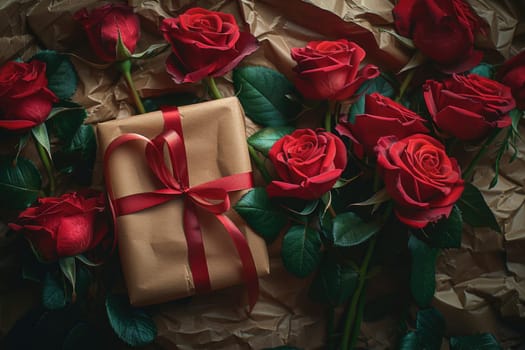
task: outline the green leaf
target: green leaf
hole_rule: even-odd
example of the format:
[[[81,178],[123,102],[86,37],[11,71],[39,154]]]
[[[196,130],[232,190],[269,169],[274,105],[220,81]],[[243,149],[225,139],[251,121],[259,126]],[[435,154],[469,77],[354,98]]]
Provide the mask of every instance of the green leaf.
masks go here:
[[[73,257],[64,257],[59,259],[59,265],[62,272],[67,279],[70,283],[72,287],[74,296],[76,293],[76,267],[75,258]]]
[[[267,156],[272,146],[280,139],[286,135],[290,134],[296,129],[289,126],[282,126],[280,127],[268,127],[261,130],[257,132],[251,136],[247,139],[248,144],[252,146],[258,151]]]
[[[26,145],[29,139],[30,135],[30,133],[25,133],[20,136],[19,141],[17,146],[17,150],[14,160],[15,164],[16,163],[21,152]]]
[[[115,49],[116,55],[116,61],[122,61],[126,60],[130,58],[132,54],[124,44],[121,38],[120,30],[118,33],[116,45]]]
[[[432,300],[435,290],[435,265],[439,249],[430,247],[419,239],[412,235],[409,240],[408,246],[412,257],[411,268],[410,285],[412,294],[418,306],[425,307],[429,305]]]
[[[397,33],[394,29],[378,27],[379,31],[388,33],[393,36],[404,45],[409,48],[414,50],[416,47],[412,39],[403,36]]]
[[[70,153],[77,152],[81,154],[83,158],[88,159],[94,159],[96,151],[96,140],[93,128],[91,125],[81,125],[76,132],[70,144],[65,149],[65,151]]]
[[[424,346],[424,349],[433,350],[440,350],[443,336],[445,335],[445,321],[442,315],[435,308],[430,308],[418,311],[416,322],[416,333],[421,342]]]
[[[493,335],[489,333],[482,333],[484,334],[479,334],[467,336],[455,337],[450,337],[450,344],[451,350],[500,350],[503,348],[501,346]]]
[[[67,55],[61,54],[54,51],[46,50],[39,52],[31,58],[31,61],[35,59],[46,63],[46,74],[49,89],[55,93],[59,99],[70,99],[76,91],[78,78],[73,65]]]
[[[349,111],[349,121],[352,122],[354,121],[356,115],[364,114],[365,110],[365,96],[372,93],[376,92],[382,95],[390,98],[394,98],[396,93],[394,89],[389,80],[388,81],[382,73],[381,75],[374,79],[370,80],[359,88],[356,93],[357,96],[360,96],[356,102],[352,105]]]
[[[150,45],[147,49],[142,52],[131,55],[132,58],[137,59],[145,59],[153,57],[158,55],[163,52],[168,48],[169,48],[169,44],[165,43],[162,43],[158,44],[154,44]]]
[[[301,110],[301,106],[297,101],[287,98],[286,95],[294,95],[296,92],[294,85],[282,74],[274,70],[265,67],[255,66],[236,68],[233,72],[233,81],[235,92],[239,99],[248,117],[256,123],[265,126],[282,126],[287,124],[296,117]]]
[[[494,67],[491,65],[486,63],[482,63],[477,66],[471,69],[469,73],[472,74],[476,74],[486,78],[492,79],[494,75]]]
[[[441,219],[435,224],[428,225],[424,230],[428,234],[430,246],[438,248],[461,248],[462,227],[462,222],[463,224],[461,213],[457,206],[454,206],[452,211],[449,217]]]
[[[282,209],[281,209],[273,204],[267,194],[265,188],[257,187],[247,193],[235,204],[234,208],[239,214],[248,224],[253,229],[269,243],[273,241],[279,234],[286,224],[288,220]]]
[[[92,126],[83,124],[83,122],[87,115],[85,109],[81,108],[76,103],[60,103],[68,108],[55,116],[54,118],[47,121],[50,129],[60,140],[60,146],[54,155],[56,168],[63,172],[69,173],[73,172],[74,179],[80,184],[89,185],[91,181],[91,176],[96,154],[96,138]]]
[[[352,268],[338,264],[332,256],[327,256],[322,262],[316,277],[312,283],[309,292],[311,299],[317,302],[334,306],[345,304],[353,294],[357,286],[359,274]]]
[[[402,338],[399,349],[402,350],[440,350],[442,341],[445,331],[445,322],[441,314],[435,309],[431,308],[429,309],[420,310],[417,315],[416,326],[416,331],[408,333]]]
[[[366,222],[362,220],[359,216],[352,212],[345,212],[337,215],[328,226],[331,228],[331,239],[333,242],[334,246],[341,247],[351,247],[363,243],[379,231],[382,227],[382,223],[376,221]]]
[[[61,101],[54,107],[52,109],[47,119],[47,120],[51,119],[60,114],[64,112],[68,112],[71,110],[83,110],[85,109],[81,106],[75,103],[67,101]],[[84,112],[84,116],[85,118],[85,114]]]
[[[147,112],[151,112],[159,110],[164,106],[180,106],[192,104],[199,102],[201,100],[196,95],[189,93],[179,93],[175,94],[170,94],[156,97],[148,98],[143,100],[143,104]]]
[[[292,202],[283,205],[286,209],[292,213],[305,217],[306,217],[311,214],[316,210],[318,206],[320,201],[319,200],[299,201],[292,200]]]
[[[126,295],[107,295],[105,304],[108,317],[111,326],[119,338],[131,346],[143,346],[154,341],[157,334],[157,329],[155,324],[150,316],[146,314],[143,310],[130,306]]]
[[[15,166],[13,166],[11,157],[0,156],[0,207],[12,209],[23,209],[31,205],[38,198],[42,183],[41,176],[38,170],[30,160],[20,157],[19,156]]]
[[[44,307],[51,310],[64,308],[66,304],[66,298],[64,290],[61,283],[50,273],[47,273],[44,280],[43,284],[42,293],[42,302]]]
[[[31,129],[31,132],[35,139],[46,151],[50,158],[51,159],[52,159],[50,142],[49,139],[48,133],[45,124],[41,124]]]
[[[414,332],[409,332],[401,339],[400,343],[399,350],[422,350],[422,347],[419,341],[419,339],[416,333]]]
[[[464,221],[473,227],[489,227],[498,232],[501,232],[499,225],[493,213],[486,203],[480,191],[475,186],[470,183],[466,183],[464,191],[461,198],[457,203],[458,206],[461,211]]]
[[[60,106],[55,108],[56,112],[53,114],[53,118],[48,120],[46,123],[50,126],[50,130],[52,130],[64,145],[69,145],[72,141],[76,132],[83,123],[84,120],[87,116],[86,110],[81,106],[72,102],[62,102]]]
[[[312,273],[318,266],[322,255],[321,250],[321,241],[318,232],[309,227],[305,226],[295,225],[290,228],[284,237],[282,245],[281,255],[285,268],[296,277],[305,277]]]

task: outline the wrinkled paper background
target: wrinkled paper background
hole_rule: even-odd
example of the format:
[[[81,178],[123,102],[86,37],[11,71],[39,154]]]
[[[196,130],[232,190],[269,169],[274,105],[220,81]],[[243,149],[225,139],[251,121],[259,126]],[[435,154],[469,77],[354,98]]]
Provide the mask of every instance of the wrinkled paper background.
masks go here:
[[[502,226],[503,235],[490,230],[465,228],[461,249],[446,250],[439,256],[436,275],[437,287],[434,304],[445,316],[449,335],[464,335],[482,332],[494,332],[506,348],[523,345],[525,312],[525,144],[520,141],[520,156],[511,164],[503,163],[498,186],[488,191],[488,185],[493,175],[490,156],[476,170],[474,183],[479,186]],[[416,64],[422,59],[392,35],[392,2],[385,0],[213,0],[128,0],[141,18],[142,36],[137,53],[151,44],[163,41],[157,28],[162,18],[176,15],[190,7],[197,6],[233,13],[244,30],[250,30],[261,42],[261,50],[245,60],[244,64],[271,66],[291,78],[293,63],[289,55],[290,48],[302,46],[309,40],[345,37],[358,43],[367,50],[367,60],[396,73],[408,64]],[[320,349],[324,341],[324,309],[308,301],[307,290],[310,281],[293,278],[284,270],[280,261],[279,245],[277,241],[270,248],[272,274],[261,280],[261,299],[250,316],[246,315],[238,301],[243,288],[232,288],[209,295],[196,297],[189,303],[172,303],[154,306],[152,311],[159,330],[158,340],[150,349],[259,349],[287,344],[306,349]],[[72,20],[72,14],[80,8],[98,6],[102,2],[93,0],[7,0],[0,3],[0,64],[19,57],[27,59],[40,49],[50,49],[72,53],[96,62],[79,26]],[[467,0],[489,24],[486,37],[478,36],[477,45],[483,48],[489,61],[497,63],[525,48],[525,4],[519,1],[505,0]],[[92,68],[76,58],[72,58],[79,75],[79,87],[73,99],[88,108],[89,124],[134,114],[124,81],[114,69],[99,70]],[[147,97],[180,91],[204,94],[202,87],[197,85],[175,85],[163,70],[167,51],[154,59],[134,62],[133,78],[142,96]],[[0,301],[0,334],[5,334],[13,324],[38,297],[34,290],[23,288],[18,291],[6,291]],[[365,322],[362,328],[361,347],[369,349],[394,349],[395,345],[397,322],[387,319],[379,322]],[[221,90],[227,95],[234,95],[230,85],[223,83],[228,76],[219,80]],[[252,133],[258,127],[248,120],[247,133]],[[3,225],[0,232],[6,233]]]

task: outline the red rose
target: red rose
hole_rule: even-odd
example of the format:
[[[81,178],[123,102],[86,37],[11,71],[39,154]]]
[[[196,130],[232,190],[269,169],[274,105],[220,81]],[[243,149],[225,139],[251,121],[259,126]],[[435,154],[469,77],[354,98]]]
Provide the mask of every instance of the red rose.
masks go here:
[[[298,65],[293,69],[296,73],[295,85],[305,98],[322,100],[326,99],[339,101],[347,99],[353,95],[362,83],[379,75],[379,69],[373,65],[367,65],[359,71],[359,66],[366,54],[364,50],[356,44],[345,39],[334,41],[311,41],[303,48],[291,48],[291,57],[296,61]]]
[[[27,63],[15,62],[9,62],[0,68],[0,128],[12,130],[22,130],[29,129],[42,123],[46,120],[52,108],[52,104],[59,101],[55,94],[47,88],[48,82],[45,74],[46,68],[46,63],[36,60]]]
[[[464,187],[464,182],[461,177],[461,172],[455,159],[447,156],[444,146],[437,140],[427,135],[421,134],[415,134],[398,141],[394,136],[383,137],[379,139],[376,150],[378,154],[378,166],[383,176],[387,192],[393,199],[395,203],[395,212],[400,221],[413,228],[422,228],[430,222],[435,222],[443,217],[448,217],[456,201],[461,197]]]
[[[399,139],[418,133],[429,133],[428,129],[424,124],[426,120],[417,114],[389,98],[376,93],[365,96],[365,114],[355,116],[355,120],[352,123],[347,120],[343,120],[336,126],[336,130],[342,135],[349,137],[353,143],[353,149],[357,156],[362,157],[365,152],[368,155],[375,155],[374,150],[379,138],[391,135],[395,136]]]
[[[482,60],[482,52],[474,50],[474,34],[480,30],[481,20],[468,4],[462,0],[399,0],[393,10],[396,29],[399,34],[412,38],[416,47],[425,55],[432,59],[446,72],[463,72],[477,65]]]
[[[164,37],[172,45],[172,53],[168,58],[166,62],[167,71],[176,83],[196,82],[206,77],[212,77],[221,76],[233,69],[243,58],[255,51],[258,47],[257,39],[248,32],[240,32],[233,15],[225,13],[211,11],[201,8],[192,8],[176,18],[170,18],[164,19],[160,27]]]
[[[486,136],[494,128],[503,128],[512,124],[508,112],[515,108],[515,101],[512,96],[510,88],[493,80],[473,74],[466,76],[454,74],[451,78],[442,82],[428,81],[423,86],[426,105],[434,121],[439,128],[446,133],[462,140],[475,140]]]
[[[291,197],[305,199],[316,199],[320,197],[331,189],[340,176],[346,165],[347,161],[346,149],[342,141],[333,134],[320,129],[315,130],[309,129],[297,129],[292,134],[284,136],[275,143],[270,150],[269,157],[281,180],[272,182],[266,187],[269,197]]]
[[[37,205],[25,210],[20,214],[16,222],[9,224],[10,228],[25,235],[43,260],[52,261],[62,257],[73,256],[87,251],[98,245],[108,232],[105,210],[105,201],[102,193],[94,191],[86,191],[82,193],[68,193],[58,197],[39,198]]]
[[[91,46],[97,56],[102,60],[108,62],[124,59],[128,57],[118,57],[117,46],[119,35],[123,45],[128,51],[127,56],[129,57],[135,50],[137,42],[140,36],[140,23],[138,18],[133,12],[132,8],[124,4],[108,4],[92,10],[90,14],[85,8],[75,13],[74,19],[81,23],[87,35]]]
[[[499,69],[497,75],[498,79],[504,84],[510,87],[519,109],[524,110],[525,108],[525,51],[523,51],[506,61]]]

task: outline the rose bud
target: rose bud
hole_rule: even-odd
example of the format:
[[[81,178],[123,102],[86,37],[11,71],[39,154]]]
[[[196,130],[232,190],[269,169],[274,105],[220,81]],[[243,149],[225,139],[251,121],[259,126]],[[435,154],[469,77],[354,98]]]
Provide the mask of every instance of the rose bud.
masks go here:
[[[481,30],[481,20],[465,0],[399,0],[393,9],[396,31],[401,35],[413,39],[415,45],[420,51],[438,64],[442,71],[449,73],[466,71],[477,65],[482,60],[482,52],[474,50],[474,35]]]
[[[473,74],[466,76],[454,74],[451,78],[441,82],[431,80],[426,82],[423,87],[426,105],[436,125],[445,133],[466,141],[479,139],[487,136],[493,128],[503,128],[511,125],[511,119],[508,114],[515,106],[515,101],[512,96],[510,88],[493,80]]]
[[[304,199],[317,199],[330,190],[343,172],[347,162],[347,152],[343,142],[337,136],[322,129],[297,129],[292,134],[284,136],[273,145],[269,152],[269,157],[280,179],[279,181],[272,181],[267,187],[267,192],[270,197],[290,197]]]
[[[336,126],[336,130],[342,135],[349,137],[353,144],[354,153],[360,158],[365,154],[369,156],[375,156],[374,149],[379,138],[391,135],[395,136],[399,139],[418,133],[429,133],[428,129],[425,125],[425,119],[402,105],[378,93],[373,93],[365,96],[365,114],[356,115],[354,121],[350,122],[345,118]]]
[[[53,103],[58,102],[58,98],[48,87],[48,82],[45,74],[46,68],[46,63],[36,60],[34,60],[28,63],[16,62],[9,62],[0,68],[0,128],[22,131],[26,130],[41,124],[47,119],[52,108]]]
[[[53,261],[59,258],[77,255],[85,252],[95,247],[101,242],[108,232],[108,223],[105,211],[105,202],[103,193],[94,191],[85,191],[65,194],[60,197],[54,197],[40,198],[35,206],[29,207],[21,213],[15,223],[10,223],[9,227],[13,230],[22,234],[27,238],[41,259],[45,261]]]
[[[525,107],[525,51],[523,51],[506,61],[499,69],[497,73],[498,80],[499,80],[504,84],[510,87],[518,108],[524,111]]]
[[[295,80],[295,85],[304,97],[309,99],[341,101],[350,98],[364,82],[379,75],[379,69],[373,65],[367,65],[359,70],[359,66],[365,57],[366,53],[360,46],[345,39],[334,41],[311,41],[303,48],[291,48],[291,57],[298,63],[294,70],[297,74]]]
[[[140,23],[138,18],[133,12],[134,9],[124,4],[109,4],[93,9],[89,14],[86,8],[75,13],[74,17],[83,27],[87,35],[91,46],[97,56],[102,60],[106,62],[113,62],[127,59],[133,54],[140,36]],[[117,48],[119,37],[123,46],[124,52],[120,52]]]
[[[393,198],[395,203],[394,212],[401,222],[413,228],[422,228],[431,222],[435,222],[442,218],[449,216],[455,203],[461,196],[464,189],[464,182],[461,177],[461,172],[455,159],[447,156],[444,146],[437,140],[427,135],[421,134],[416,134],[400,140],[393,136],[381,137],[376,148],[379,171],[383,177],[387,193]]]
[[[197,82],[204,78],[221,76],[232,70],[240,61],[258,48],[258,42],[252,34],[240,31],[233,15],[225,13],[211,11],[201,8],[192,8],[175,18],[165,18],[160,27],[165,39],[171,44],[172,52],[166,62],[166,70],[176,83]]]

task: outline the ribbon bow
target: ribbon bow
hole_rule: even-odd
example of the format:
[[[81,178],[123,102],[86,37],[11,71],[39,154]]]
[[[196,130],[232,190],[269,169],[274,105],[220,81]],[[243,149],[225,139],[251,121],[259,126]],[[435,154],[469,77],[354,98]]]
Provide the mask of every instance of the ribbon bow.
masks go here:
[[[180,116],[177,108],[162,109],[164,121],[164,131],[151,140],[139,134],[129,133],[121,135],[113,140],[107,147],[104,158],[106,185],[110,200],[110,204],[115,226],[117,216],[130,214],[156,206],[177,198],[183,197],[184,201],[183,226],[188,250],[188,258],[196,292],[203,293],[210,291],[211,287],[201,231],[196,209],[198,207],[212,214],[220,221],[233,241],[242,264],[242,275],[248,290],[250,310],[255,305],[258,295],[258,281],[256,268],[250,249],[244,236],[231,220],[222,213],[230,209],[230,201],[228,193],[253,187],[251,172],[240,173],[228,176],[191,187],[189,181],[187,161]],[[141,141],[146,143],[145,154],[147,162],[152,172],[164,187],[154,191],[134,194],[115,199],[113,193],[109,171],[109,159],[112,153],[120,146],[131,141]],[[169,170],[164,158],[164,149],[167,150],[172,171]]]

